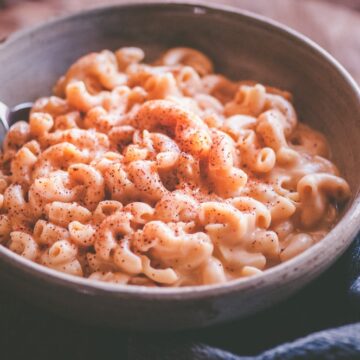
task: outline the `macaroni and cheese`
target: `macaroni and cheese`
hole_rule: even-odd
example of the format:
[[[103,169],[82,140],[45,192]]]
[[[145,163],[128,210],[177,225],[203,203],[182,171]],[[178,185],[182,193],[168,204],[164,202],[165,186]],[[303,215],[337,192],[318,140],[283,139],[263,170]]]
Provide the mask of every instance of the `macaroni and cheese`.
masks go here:
[[[232,81],[214,72],[213,62],[201,52],[188,48],[174,48],[167,51],[155,62],[150,65],[143,62],[144,52],[139,48],[126,47],[114,52],[106,50],[81,57],[54,86],[54,96],[41,98],[35,102],[28,121],[20,121],[12,126],[3,143],[0,178],[0,243],[11,250],[28,259],[56,270],[91,279],[122,284],[154,286],[180,286],[222,283],[233,279],[260,274],[268,268],[297,256],[324,237],[337,220],[339,206],[350,197],[350,188],[330,159],[330,152],[326,139],[321,133],[298,121],[290,93],[252,81]]]

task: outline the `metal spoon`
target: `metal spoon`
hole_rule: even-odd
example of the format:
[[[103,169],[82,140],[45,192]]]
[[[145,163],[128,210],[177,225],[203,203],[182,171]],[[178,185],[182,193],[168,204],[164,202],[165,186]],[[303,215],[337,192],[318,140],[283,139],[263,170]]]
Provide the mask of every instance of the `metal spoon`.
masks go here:
[[[33,103],[29,102],[20,103],[12,108],[10,108],[6,105],[0,101],[0,139],[2,140],[9,129],[15,122],[22,120],[27,120]]]

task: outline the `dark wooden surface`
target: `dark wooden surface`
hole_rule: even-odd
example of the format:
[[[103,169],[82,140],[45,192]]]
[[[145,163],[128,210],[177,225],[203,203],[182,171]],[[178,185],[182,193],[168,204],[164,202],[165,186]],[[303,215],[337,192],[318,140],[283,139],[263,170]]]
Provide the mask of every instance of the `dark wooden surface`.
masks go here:
[[[102,359],[127,359],[127,335],[113,329],[97,328],[65,319],[28,304],[18,295],[13,294],[10,289],[2,287],[0,291],[0,359]],[[344,64],[359,83],[360,81],[360,13],[331,3],[342,3],[350,6],[355,9],[360,7],[360,2],[356,0],[341,1],[337,0],[322,1],[284,0],[223,0],[222,2],[260,13],[289,25],[307,35],[325,48]],[[15,30],[29,26],[52,17],[103,4],[120,2],[115,0],[81,0],[19,1],[0,0],[0,31],[0,38],[8,35]],[[226,327],[218,331],[215,328],[209,337],[218,339],[220,343],[226,343]]]

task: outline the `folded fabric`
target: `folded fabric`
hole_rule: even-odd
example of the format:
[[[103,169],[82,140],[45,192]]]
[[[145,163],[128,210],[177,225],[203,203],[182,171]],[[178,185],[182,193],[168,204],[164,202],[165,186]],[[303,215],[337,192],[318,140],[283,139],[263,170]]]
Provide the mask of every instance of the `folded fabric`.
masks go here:
[[[350,250],[349,271],[349,296],[353,307],[357,317],[360,317],[360,234],[359,234],[352,245]]]
[[[138,342],[130,344],[130,358],[136,360],[148,359],[155,360],[168,360],[172,359],[181,360],[266,360],[319,359],[360,359],[360,323],[357,324],[349,325],[316,333],[290,343],[286,343],[272,349],[256,356],[237,356],[231,353],[204,344],[184,343],[180,343],[175,340],[171,341],[167,341],[165,345],[158,342],[142,342],[140,347]]]
[[[138,334],[130,337],[128,352],[130,360],[259,360],[268,360],[279,359],[283,360],[302,359],[360,359],[360,321],[360,301],[360,235],[358,235],[350,249],[334,266],[321,277],[292,298],[268,310],[249,318],[208,330],[201,330],[171,334]]]

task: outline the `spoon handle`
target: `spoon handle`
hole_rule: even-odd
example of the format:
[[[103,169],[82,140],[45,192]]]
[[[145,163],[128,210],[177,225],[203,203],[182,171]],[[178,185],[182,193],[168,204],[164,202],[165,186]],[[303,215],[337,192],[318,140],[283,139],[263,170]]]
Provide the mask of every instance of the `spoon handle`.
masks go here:
[[[5,136],[9,129],[9,124],[8,122],[10,114],[10,110],[6,105],[1,102],[0,103],[0,142],[1,144],[5,137]]]
[[[4,103],[0,102],[0,119],[1,123],[0,125],[4,127],[6,130],[6,132],[9,128],[8,121],[10,114],[10,109]]]

